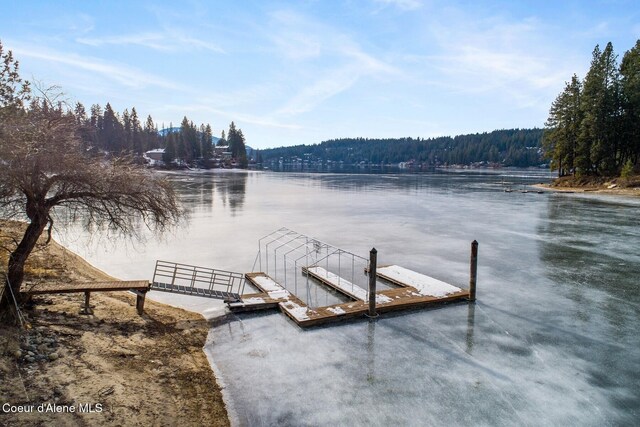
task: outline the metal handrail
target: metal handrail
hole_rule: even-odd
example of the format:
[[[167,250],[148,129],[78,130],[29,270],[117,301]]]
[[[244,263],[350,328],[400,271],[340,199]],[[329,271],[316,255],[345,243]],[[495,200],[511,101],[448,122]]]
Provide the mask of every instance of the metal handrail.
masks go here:
[[[154,270],[153,283],[159,283],[161,278],[170,279],[168,285],[174,286],[179,285],[194,289],[207,289],[214,292],[216,287],[221,288],[225,288],[225,291],[240,294],[244,291],[245,283],[245,279],[244,274],[230,271],[173,262],[158,260]],[[207,285],[205,286],[198,286],[196,285]]]

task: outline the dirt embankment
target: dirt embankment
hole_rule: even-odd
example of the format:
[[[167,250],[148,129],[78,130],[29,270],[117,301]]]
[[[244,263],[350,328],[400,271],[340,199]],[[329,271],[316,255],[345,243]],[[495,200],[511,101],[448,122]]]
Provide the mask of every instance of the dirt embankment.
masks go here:
[[[586,192],[632,196],[640,196],[640,176],[636,176],[629,178],[586,177],[579,177],[567,176],[555,179],[551,184],[538,184],[534,187],[561,192],[574,192],[579,193]]]
[[[94,315],[79,315],[84,294],[49,295],[34,297],[34,307],[23,310],[28,328],[2,325],[0,331],[0,425],[23,426],[86,426],[143,425],[228,426],[229,422],[220,391],[202,348],[210,326],[200,315],[147,300],[144,316],[138,316],[135,309],[135,297],[127,292],[91,294]],[[113,279],[54,242],[46,247],[39,247],[26,270],[30,281],[96,281]],[[19,234],[22,224],[0,222],[0,243],[7,246],[11,237]],[[2,268],[6,268],[6,255],[2,254]]]

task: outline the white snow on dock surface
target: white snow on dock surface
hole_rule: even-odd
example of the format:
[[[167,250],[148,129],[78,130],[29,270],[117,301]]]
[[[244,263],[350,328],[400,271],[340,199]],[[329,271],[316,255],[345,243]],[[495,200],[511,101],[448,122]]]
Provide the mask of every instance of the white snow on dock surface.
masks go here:
[[[291,299],[298,299],[270,277],[265,275],[256,275],[251,278],[251,280],[254,284],[263,291],[267,293],[269,297],[275,300],[282,300],[278,303],[282,309],[298,321],[304,321],[309,320],[309,309],[307,306],[299,304]],[[258,298],[250,298],[253,299],[260,299]]]
[[[308,307],[300,305],[293,301],[289,301],[280,304],[284,310],[297,320],[302,321],[309,320],[309,314],[308,316],[309,309]]]
[[[275,299],[286,299],[289,297],[290,293],[280,285],[271,278],[267,276],[254,276],[253,280],[262,290],[268,294],[270,298]]]
[[[321,267],[308,267],[307,271],[312,274],[325,281],[329,285],[336,289],[340,290],[344,293],[362,301],[367,301],[368,297],[368,292],[364,289],[331,272]],[[376,294],[376,303],[378,304],[391,301],[391,298],[385,295]]]
[[[377,268],[377,274],[381,277],[389,279],[400,284],[413,287],[422,295],[427,296],[442,297],[462,291],[462,289],[425,275],[396,265]]]
[[[246,305],[258,305],[266,303],[264,302],[266,301],[262,298],[258,297],[253,297],[251,298],[243,299],[241,304]]]
[[[347,314],[346,313],[346,311],[340,307],[328,307],[327,310],[337,315]]]

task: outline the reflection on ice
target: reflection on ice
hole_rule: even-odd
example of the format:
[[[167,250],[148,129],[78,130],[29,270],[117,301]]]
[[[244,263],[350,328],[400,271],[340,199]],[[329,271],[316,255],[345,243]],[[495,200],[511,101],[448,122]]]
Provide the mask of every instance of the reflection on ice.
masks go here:
[[[281,316],[246,316],[213,328],[207,351],[211,353],[227,384],[227,392],[236,403],[240,425],[515,425],[597,425],[624,418],[624,414],[616,414],[604,395],[593,388],[585,369],[587,362],[573,359],[561,341],[546,342],[535,336],[545,334],[546,325],[529,323],[523,318],[513,320],[491,307],[481,306],[472,325],[473,308],[462,305],[439,310],[432,310],[382,318],[374,322],[361,322],[305,331],[296,328]]]
[[[258,238],[283,225],[363,255],[376,246],[379,264],[397,264],[463,288],[468,282],[468,244],[474,238],[480,242],[477,304],[383,315],[373,324],[365,320],[302,331],[281,314],[231,315],[213,326],[206,350],[211,353],[226,387],[225,394],[234,402],[240,425],[587,425],[635,425],[640,417],[640,372],[637,367],[640,356],[640,293],[638,287],[640,224],[637,201],[593,195],[503,192],[500,184],[505,172],[480,174],[464,171],[456,173],[388,176],[331,174],[326,175],[249,173],[243,177],[222,173],[197,175],[180,190],[191,212],[190,223],[165,242],[150,244],[135,253],[104,252],[100,246],[89,253],[78,244],[73,248],[116,277],[133,280],[150,276],[156,258],[235,271],[251,271]],[[507,179],[519,186],[543,180],[543,175],[524,173]],[[308,299],[322,303],[327,296],[310,294]],[[194,308],[189,301],[165,301]],[[204,302],[197,309],[204,312],[212,303]]]

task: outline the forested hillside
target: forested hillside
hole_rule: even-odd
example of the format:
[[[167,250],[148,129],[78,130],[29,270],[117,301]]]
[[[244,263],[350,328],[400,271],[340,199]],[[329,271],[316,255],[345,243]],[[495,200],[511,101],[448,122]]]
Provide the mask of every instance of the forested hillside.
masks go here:
[[[406,162],[424,166],[467,165],[482,162],[496,166],[513,166],[520,167],[539,166],[543,161],[541,157],[541,148],[542,129],[510,129],[484,133],[424,139],[416,138],[375,139],[369,138],[347,138],[328,140],[319,144],[295,146],[261,150],[260,156],[264,164],[277,162],[292,163],[307,161],[311,163],[342,162],[346,164],[395,164]]]

